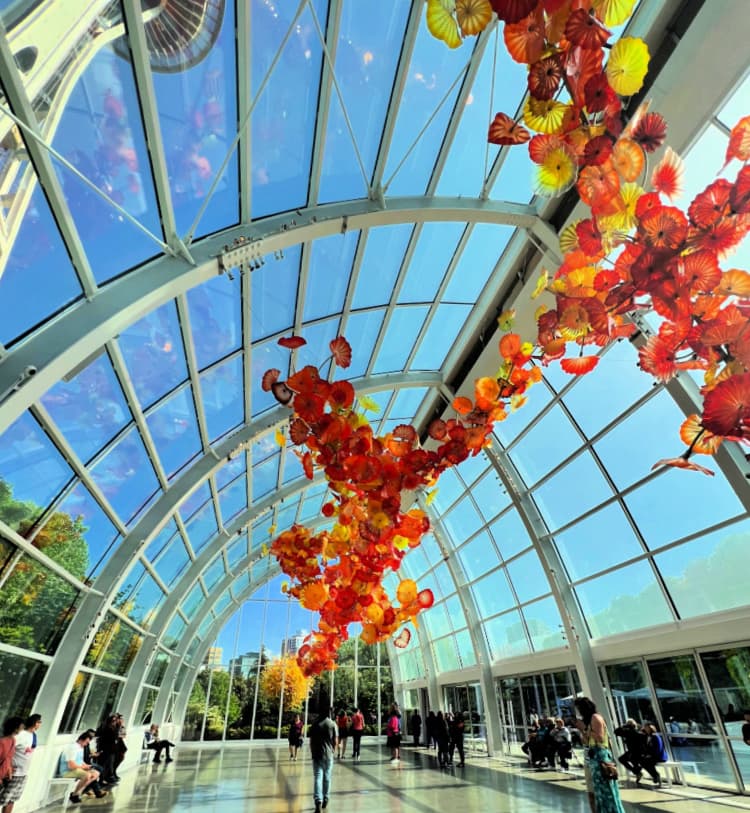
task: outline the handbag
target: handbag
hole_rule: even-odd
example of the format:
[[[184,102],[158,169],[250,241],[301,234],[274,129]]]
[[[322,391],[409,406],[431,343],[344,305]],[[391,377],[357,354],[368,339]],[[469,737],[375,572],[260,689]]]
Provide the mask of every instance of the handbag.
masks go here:
[[[603,760],[599,762],[600,770],[604,778],[609,781],[616,781],[618,778],[618,771],[616,763]]]

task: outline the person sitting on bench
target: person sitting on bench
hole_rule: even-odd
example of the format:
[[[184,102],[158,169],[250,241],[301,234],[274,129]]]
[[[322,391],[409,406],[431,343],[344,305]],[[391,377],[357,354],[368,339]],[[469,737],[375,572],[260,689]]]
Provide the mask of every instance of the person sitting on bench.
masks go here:
[[[161,762],[161,754],[164,750],[166,757],[164,762],[169,763],[173,761],[170,754],[170,748],[175,747],[174,743],[160,737],[159,732],[159,726],[156,724],[152,724],[149,730],[144,735],[144,748],[156,751],[155,752],[153,763],[157,764]]]
[[[72,778],[77,780],[76,784],[69,797],[70,802],[74,804],[81,803],[81,793],[91,784],[97,781],[100,773],[89,764],[84,761],[84,746],[90,743],[91,737],[88,731],[81,733],[74,742],[64,748],[59,761],[59,775],[64,778]],[[100,790],[97,796],[104,794]]]

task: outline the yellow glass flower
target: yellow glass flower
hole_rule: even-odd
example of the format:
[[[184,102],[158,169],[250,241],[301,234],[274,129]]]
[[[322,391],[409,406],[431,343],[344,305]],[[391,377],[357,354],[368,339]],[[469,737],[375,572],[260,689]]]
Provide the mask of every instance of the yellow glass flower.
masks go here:
[[[573,186],[577,177],[577,164],[569,149],[561,147],[553,150],[546,156],[544,162],[536,168],[534,189],[537,194],[548,197],[558,196]]]
[[[630,37],[624,37],[614,44],[605,69],[609,84],[616,93],[622,96],[632,96],[641,89],[648,67],[650,57],[648,47],[644,41],[638,38]]]
[[[531,298],[534,299],[538,298],[547,288],[549,281],[549,274],[548,270],[544,269],[540,275],[537,281],[535,288],[531,295]]]
[[[533,130],[547,134],[557,133],[561,131],[570,106],[554,99],[544,100],[539,100],[529,97],[524,107],[523,119],[526,125]]]
[[[360,407],[364,410],[372,412],[378,414],[381,410],[380,405],[372,398],[366,395],[362,395],[358,398]]]
[[[458,23],[463,34],[467,36],[476,35],[485,29],[492,18],[493,11],[489,0],[456,0],[455,6]]]
[[[592,6],[598,19],[602,21],[606,27],[618,26],[625,22],[630,17],[636,0],[593,0]]]
[[[427,0],[426,18],[428,29],[433,36],[445,42],[451,49],[460,46],[462,42],[454,15],[455,11],[455,3],[451,0]]]

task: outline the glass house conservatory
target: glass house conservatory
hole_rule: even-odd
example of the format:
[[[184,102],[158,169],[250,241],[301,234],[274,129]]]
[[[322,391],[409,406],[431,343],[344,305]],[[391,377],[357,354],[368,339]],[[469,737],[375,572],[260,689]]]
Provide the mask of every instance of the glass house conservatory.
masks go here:
[[[559,233],[582,209],[575,188],[554,199],[537,196],[528,149],[486,143],[487,125],[498,110],[520,111],[527,92],[526,67],[509,58],[498,22],[452,50],[429,34],[423,2],[400,0],[0,0],[0,709],[3,715],[42,713],[41,744],[54,747],[117,709],[135,726],[158,720],[184,740],[246,740],[277,733],[276,719],[259,705],[257,680],[268,658],[295,651],[318,620],[281,591],[284,576],[268,548],[273,536],[297,523],[323,529],[328,483],[318,475],[309,480],[290,440],[277,434],[290,415],[261,384],[268,367],[289,371],[290,354],[277,341],[294,333],[308,342],[290,355],[296,369],[312,363],[330,376],[328,344],[343,334],[354,352],[347,374],[379,434],[409,423],[421,434],[497,365],[498,315],[513,307],[519,329],[535,325],[530,293],[542,268],[560,265]],[[714,476],[652,465],[680,450],[679,424],[696,409],[702,375],[688,370],[661,384],[638,369],[638,348],[659,325],[656,313],[644,313],[633,336],[585,351],[602,353],[596,371],[573,377],[551,362],[523,406],[498,423],[481,453],[444,472],[435,491],[408,495],[430,518],[430,531],[383,584],[392,593],[406,576],[435,595],[405,647],[351,641],[337,670],[321,677],[334,699],[368,694],[373,724],[394,698],[406,709],[468,711],[467,748],[487,756],[516,753],[533,713],[563,713],[583,690],[618,724],[628,717],[656,721],[691,785],[750,794],[750,750],[741,738],[742,709],[750,707],[750,472],[746,446],[727,441],[708,462]],[[669,120],[668,142],[686,161],[682,206],[717,175],[734,124],[750,111],[750,18],[744,0],[641,0],[616,36],[642,37],[652,56],[642,95]],[[726,266],[750,269],[750,241],[744,240]],[[31,809],[48,798],[42,785],[25,799]]]

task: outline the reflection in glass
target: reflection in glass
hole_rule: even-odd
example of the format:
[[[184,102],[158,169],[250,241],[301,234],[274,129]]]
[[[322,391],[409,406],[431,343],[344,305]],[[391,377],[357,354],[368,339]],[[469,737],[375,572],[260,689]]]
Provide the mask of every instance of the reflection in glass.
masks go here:
[[[202,370],[240,347],[242,342],[241,299],[240,283],[238,278],[231,280],[225,274],[213,278],[189,290],[187,296],[190,324],[198,369]]]
[[[369,230],[352,303],[352,309],[359,309],[389,304],[413,228],[410,223],[393,226],[380,226]]]
[[[628,718],[633,718],[638,723],[651,722],[657,720],[652,701],[652,694],[648,687],[644,664],[639,660],[632,662],[613,664],[604,667],[607,676],[617,723],[622,726]]]
[[[78,594],[74,587],[28,556],[21,556],[0,590],[0,641],[13,646],[46,654],[53,654],[70,620]],[[85,560],[85,544],[78,543],[78,556]]]
[[[142,637],[134,630],[111,613],[107,613],[95,635],[84,660],[84,665],[117,675],[125,675],[138,652],[143,641]]]
[[[484,622],[483,626],[493,661],[525,654],[530,651],[530,646],[522,619],[518,610],[513,610]]]
[[[244,422],[243,355],[237,355],[224,362],[212,367],[200,375],[201,390],[209,442],[214,443]],[[244,456],[242,454],[228,465],[237,461],[244,462]]]
[[[164,471],[168,479],[172,479],[182,468],[200,452],[201,444],[191,387],[187,386],[165,399],[146,415],[146,422]]]
[[[25,717],[32,713],[32,707],[45,674],[47,667],[45,663],[6,652],[0,652],[0,717],[4,720],[11,716]]]

